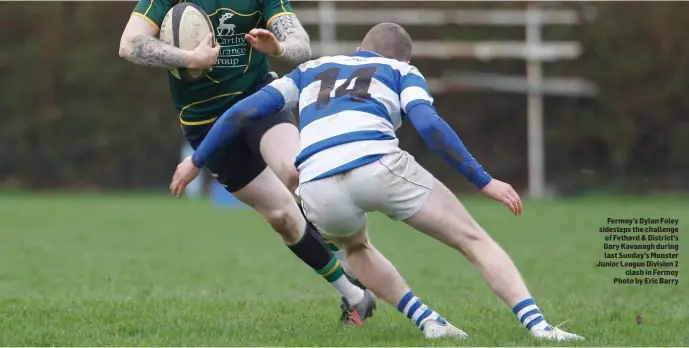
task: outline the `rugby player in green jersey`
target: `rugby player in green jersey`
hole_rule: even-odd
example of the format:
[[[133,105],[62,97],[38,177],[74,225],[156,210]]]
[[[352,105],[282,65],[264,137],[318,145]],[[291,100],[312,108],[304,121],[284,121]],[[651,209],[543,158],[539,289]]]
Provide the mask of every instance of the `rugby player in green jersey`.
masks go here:
[[[169,69],[182,68],[205,70],[213,68],[200,79],[192,82],[184,82],[169,72],[169,85],[185,137],[194,149],[200,144],[218,117],[235,103],[258,90],[276,78],[268,64],[268,55],[281,58],[296,66],[310,59],[311,51],[308,35],[293,12],[289,0],[190,0],[208,14],[215,31],[216,41],[210,34],[192,51],[183,50],[167,44],[157,39],[161,24],[167,12],[179,2],[175,0],[139,0],[122,35],[119,52],[120,56],[135,64]],[[213,157],[206,166],[215,178],[234,196],[260,213],[282,237],[292,252],[332,284],[343,295],[342,322],[359,326],[375,310],[375,297],[345,273],[338,259],[313,226],[305,220],[292,194],[298,183],[298,175],[294,163],[299,147],[299,134],[292,111],[284,111],[245,126],[240,137]]]

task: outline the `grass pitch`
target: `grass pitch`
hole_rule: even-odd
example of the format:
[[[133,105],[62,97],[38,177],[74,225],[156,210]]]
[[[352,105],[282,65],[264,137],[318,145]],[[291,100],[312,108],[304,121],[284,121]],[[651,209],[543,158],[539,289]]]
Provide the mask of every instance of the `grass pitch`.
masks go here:
[[[207,202],[179,201],[165,197],[128,196],[4,195],[0,196],[0,346],[170,346],[451,346],[533,346],[554,345],[533,340],[507,307],[494,296],[471,265],[457,253],[399,223],[394,223],[379,215],[371,216],[372,241],[395,263],[419,297],[471,336],[467,341],[426,341],[416,327],[383,302],[372,319],[359,329],[339,327],[339,298],[328,284],[294,257],[268,225],[252,211],[217,208]],[[689,199],[612,199],[594,198],[533,203],[526,202],[524,215],[515,219],[502,205],[479,197],[464,202],[475,217],[513,257],[550,324],[569,321],[564,327],[588,338],[578,346],[689,346],[689,275],[687,255],[689,244]],[[612,285],[612,277],[623,275],[624,270],[595,268],[597,261],[602,260],[604,234],[597,232],[607,218],[667,217],[680,218],[680,285]]]

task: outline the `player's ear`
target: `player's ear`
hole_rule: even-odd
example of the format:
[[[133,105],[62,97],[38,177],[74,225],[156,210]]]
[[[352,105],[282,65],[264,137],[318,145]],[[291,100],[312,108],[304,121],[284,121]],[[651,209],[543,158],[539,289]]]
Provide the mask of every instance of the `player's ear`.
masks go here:
[[[361,50],[360,46],[359,48],[358,46],[356,49],[356,52],[360,52]]]

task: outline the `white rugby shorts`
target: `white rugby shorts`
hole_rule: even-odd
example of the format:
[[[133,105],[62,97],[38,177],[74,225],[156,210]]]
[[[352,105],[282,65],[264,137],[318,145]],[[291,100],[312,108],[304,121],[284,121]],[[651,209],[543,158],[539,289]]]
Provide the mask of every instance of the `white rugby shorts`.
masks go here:
[[[426,170],[407,152],[401,151],[388,154],[376,161],[364,166],[326,178],[301,184],[296,190],[307,218],[311,222],[325,235],[334,238],[348,237],[361,230],[366,225],[366,212],[379,211],[394,220],[404,220],[418,212],[425,203],[433,187],[434,177]]]

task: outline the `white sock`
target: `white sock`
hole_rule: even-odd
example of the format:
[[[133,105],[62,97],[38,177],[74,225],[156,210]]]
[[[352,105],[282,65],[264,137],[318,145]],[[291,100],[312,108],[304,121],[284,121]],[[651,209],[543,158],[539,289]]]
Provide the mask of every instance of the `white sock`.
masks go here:
[[[338,292],[345,298],[350,305],[354,305],[360,303],[365,298],[365,294],[364,290],[355,285],[349,280],[345,274],[348,271],[349,265],[346,260],[344,251],[339,249],[334,243],[327,241],[326,242],[335,255],[326,267],[316,272],[322,276],[335,287]]]
[[[365,296],[364,290],[351,283],[344,274],[339,278],[331,283],[337,290],[347,301],[351,305],[355,305],[359,303],[364,300]]]

